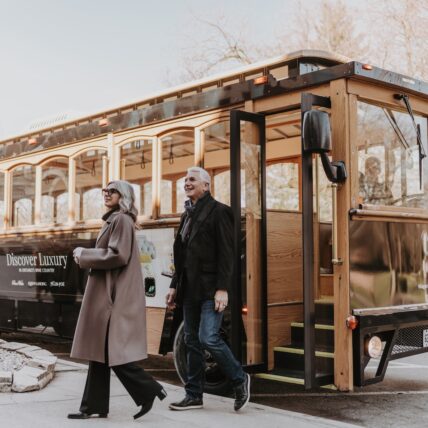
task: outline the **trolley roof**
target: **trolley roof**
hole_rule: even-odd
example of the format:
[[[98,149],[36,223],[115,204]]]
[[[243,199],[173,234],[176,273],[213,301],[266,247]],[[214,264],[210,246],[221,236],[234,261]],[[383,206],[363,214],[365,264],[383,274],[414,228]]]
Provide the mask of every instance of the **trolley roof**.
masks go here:
[[[182,116],[241,103],[245,101],[296,90],[324,83],[340,78],[356,76],[360,79],[369,80],[403,89],[407,92],[422,95],[428,95],[428,83],[372,66],[368,67],[364,64],[352,61],[343,56],[321,50],[302,50],[240,68],[232,72],[220,74],[192,82],[150,95],[142,100],[63,123],[0,141],[0,159],[11,158],[25,153],[38,151],[52,147],[71,143],[113,132],[122,131]],[[256,78],[266,78],[258,82]]]

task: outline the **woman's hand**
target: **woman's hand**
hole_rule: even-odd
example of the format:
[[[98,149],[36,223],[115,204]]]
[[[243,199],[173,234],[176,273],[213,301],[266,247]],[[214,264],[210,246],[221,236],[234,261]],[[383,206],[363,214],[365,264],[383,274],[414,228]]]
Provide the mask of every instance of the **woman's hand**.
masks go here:
[[[73,252],[73,256],[75,263],[79,265],[80,264],[80,260],[81,254],[84,248],[82,247],[76,247]]]

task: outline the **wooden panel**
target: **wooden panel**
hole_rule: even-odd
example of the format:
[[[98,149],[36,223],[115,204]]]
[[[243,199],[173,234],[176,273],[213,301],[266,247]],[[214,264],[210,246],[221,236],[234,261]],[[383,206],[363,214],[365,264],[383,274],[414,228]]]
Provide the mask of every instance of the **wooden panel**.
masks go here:
[[[301,93],[305,90],[302,90],[270,97],[265,97],[254,101],[254,109],[253,111],[257,112],[278,111],[282,111],[286,108],[294,105],[299,106],[301,101]],[[310,92],[318,95],[325,96],[329,96],[329,84],[324,84],[310,89]]]
[[[274,358],[273,348],[277,346],[283,346],[289,344],[291,341],[291,329],[290,324],[295,321],[300,322],[303,320],[303,304],[298,305],[268,307],[268,369],[270,370],[273,368]]]
[[[278,212],[268,211],[267,216],[267,249],[268,293],[268,304],[281,302],[300,301],[303,299],[302,257],[302,220],[301,213]]]
[[[334,286],[333,281],[333,275],[327,274],[322,274],[324,275],[320,275],[319,282],[319,292],[320,296],[333,296],[333,290]]]
[[[349,179],[338,188],[337,199],[338,255],[343,261],[343,265],[334,265],[334,314],[335,336],[335,352],[334,379],[336,387],[341,391],[353,390],[352,336],[351,331],[346,326],[345,321],[350,313],[349,278],[349,218],[348,213],[351,207],[351,182],[355,172],[350,170]],[[331,119],[333,150],[333,161],[343,160],[349,169],[351,165],[350,147],[351,133],[355,132],[356,120],[355,109],[350,114],[349,98],[347,92],[346,79],[331,81]]]
[[[148,353],[151,354],[156,355],[159,353],[159,349],[165,314],[165,308],[154,308],[148,307],[146,309],[147,335]]]

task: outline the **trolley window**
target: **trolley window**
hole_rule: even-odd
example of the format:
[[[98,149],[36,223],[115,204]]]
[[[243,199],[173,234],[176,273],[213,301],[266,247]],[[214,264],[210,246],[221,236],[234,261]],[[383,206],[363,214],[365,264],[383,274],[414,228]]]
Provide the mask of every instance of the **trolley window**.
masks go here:
[[[103,157],[108,155],[106,150],[88,150],[76,158],[76,198],[75,202],[76,206],[76,220],[100,219],[105,212],[101,189],[103,185]]]
[[[35,202],[35,194],[36,170],[34,166],[30,165],[22,165],[11,171],[12,187],[12,223],[14,227],[28,226],[34,224]]]
[[[203,130],[204,134],[204,145],[205,149],[204,160],[204,166],[211,175],[211,192],[215,198],[225,204],[230,205],[230,137],[229,132],[230,126],[229,121],[224,121],[209,126]]]
[[[162,149],[162,176],[160,196],[160,212],[162,215],[180,213],[184,210],[184,181],[178,181],[186,175],[187,169],[194,165],[194,129],[181,131],[165,136],[161,139]]]
[[[150,217],[152,213],[152,140],[141,139],[127,143],[121,147],[121,178],[131,183],[134,188],[136,199],[136,204],[139,214]]]
[[[357,142],[358,146],[359,194],[359,203],[366,204],[427,208],[427,202],[425,197],[428,187],[428,181],[423,172],[423,163],[419,161],[420,149],[417,143],[416,131],[410,115],[406,112],[400,112],[391,109],[362,102],[358,102]],[[427,138],[427,121],[425,117],[415,115],[415,121],[420,130],[421,139],[426,152]]]
[[[42,166],[41,206],[40,219],[41,223],[43,224],[66,223],[68,218],[68,178],[69,162],[67,158],[58,158],[50,161]]]

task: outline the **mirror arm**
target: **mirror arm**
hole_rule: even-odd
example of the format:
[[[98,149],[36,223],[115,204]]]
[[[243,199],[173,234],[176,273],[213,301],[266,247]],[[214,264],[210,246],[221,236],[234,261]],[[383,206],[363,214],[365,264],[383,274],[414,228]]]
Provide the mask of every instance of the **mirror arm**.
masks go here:
[[[341,161],[330,162],[327,153],[323,152],[320,155],[325,174],[330,182],[335,183],[341,183],[345,181],[347,177],[347,172],[345,162]]]

